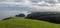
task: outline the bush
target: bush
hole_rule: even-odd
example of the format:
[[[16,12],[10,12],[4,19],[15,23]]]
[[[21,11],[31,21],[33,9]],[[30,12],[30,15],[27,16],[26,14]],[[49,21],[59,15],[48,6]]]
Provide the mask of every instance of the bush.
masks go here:
[[[16,15],[16,17],[25,17],[25,15],[23,14],[18,14],[20,15]]]

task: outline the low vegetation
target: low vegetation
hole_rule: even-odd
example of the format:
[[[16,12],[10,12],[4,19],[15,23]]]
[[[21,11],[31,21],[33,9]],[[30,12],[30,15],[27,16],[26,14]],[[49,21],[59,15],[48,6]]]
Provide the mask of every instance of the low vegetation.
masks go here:
[[[17,15],[14,17],[9,17],[2,20],[0,20],[0,28],[60,28],[60,14],[58,13],[52,13],[48,12],[50,13],[45,12],[47,13],[43,13],[37,12],[38,13],[34,12],[36,13],[32,13],[28,15],[27,16],[26,18],[24,14],[20,15],[22,14]]]
[[[41,20],[49,22],[56,23],[60,24],[60,13],[54,12],[36,12],[32,13],[26,16],[28,17],[25,18],[32,19]]]
[[[0,28],[60,28],[60,24],[56,24],[43,21],[37,20],[26,19],[24,18],[14,17],[16,18],[11,18],[7,20],[0,20]]]

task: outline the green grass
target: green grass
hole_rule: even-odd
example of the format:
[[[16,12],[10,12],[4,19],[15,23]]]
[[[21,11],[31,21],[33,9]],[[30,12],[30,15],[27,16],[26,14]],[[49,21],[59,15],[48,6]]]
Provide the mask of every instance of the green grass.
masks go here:
[[[60,24],[56,24],[47,22],[36,20],[27,19],[21,18],[12,18],[8,20],[0,20],[0,28],[60,28]]]

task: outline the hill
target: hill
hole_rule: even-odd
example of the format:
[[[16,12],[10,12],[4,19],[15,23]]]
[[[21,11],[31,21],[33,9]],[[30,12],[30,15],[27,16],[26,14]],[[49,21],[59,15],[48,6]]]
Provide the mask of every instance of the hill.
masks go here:
[[[60,28],[60,24],[56,24],[43,21],[37,20],[28,19],[15,17],[16,18],[12,18],[7,20],[0,20],[0,28]]]

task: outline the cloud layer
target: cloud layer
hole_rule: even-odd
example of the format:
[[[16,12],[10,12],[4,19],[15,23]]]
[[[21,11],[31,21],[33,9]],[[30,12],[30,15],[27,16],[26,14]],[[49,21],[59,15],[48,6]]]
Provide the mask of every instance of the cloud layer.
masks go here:
[[[60,0],[0,0],[1,1],[0,4],[4,4],[13,5],[33,5],[33,4],[41,6],[53,6],[60,5]]]
[[[5,3],[5,5],[14,6],[18,5],[18,6],[22,5],[23,6],[30,6],[28,7],[36,5],[34,6],[60,6],[60,0],[4,0],[0,0],[1,1],[0,4],[0,5],[4,5]]]
[[[45,11],[44,10],[48,11],[52,11],[53,10],[54,12],[54,10],[58,11],[60,8],[59,9],[60,5],[60,0],[0,0],[1,2],[0,1],[0,6],[14,6],[12,7],[17,6],[21,6],[33,8],[41,10]],[[56,10],[56,9],[57,9],[58,10]],[[50,10],[49,10],[49,9],[50,9]]]
[[[51,11],[49,12],[53,11],[57,11],[60,12],[60,0],[0,0],[0,18],[4,18],[8,17],[13,16],[20,13],[21,11],[23,13],[23,12],[30,11],[38,11],[36,10],[43,12],[44,10],[44,12],[48,11],[46,12]],[[26,14],[28,13],[24,13],[25,14]],[[2,12],[2,10],[3,10],[3,11]],[[19,10],[19,11],[18,12],[18,10]],[[22,11],[22,10],[23,10],[24,11]]]

